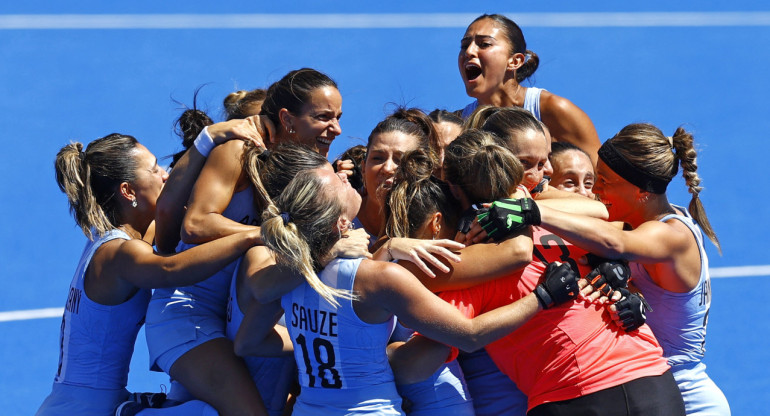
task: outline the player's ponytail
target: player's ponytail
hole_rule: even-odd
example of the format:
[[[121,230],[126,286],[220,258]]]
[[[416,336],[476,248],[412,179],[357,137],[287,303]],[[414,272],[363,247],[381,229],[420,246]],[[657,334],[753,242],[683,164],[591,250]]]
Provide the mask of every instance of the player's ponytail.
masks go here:
[[[186,108],[185,110],[174,123],[174,131],[182,140],[182,145],[183,149],[172,155],[172,160],[169,166],[171,169],[192,145],[197,137],[204,128],[215,123],[206,112],[197,108],[197,97],[202,87],[199,87],[195,92],[193,98],[193,103],[192,108]]]
[[[459,188],[464,192],[470,203],[482,203],[510,197],[522,181],[524,169],[519,160],[505,147],[503,142],[493,134],[481,130],[471,129],[464,132],[445,149],[444,171],[446,180]]]
[[[721,253],[721,246],[717,237],[707,217],[705,210],[699,198],[699,194],[702,189],[700,185],[701,180],[697,172],[697,153],[694,147],[694,137],[680,126],[671,138],[671,144],[682,168],[682,175],[688,188],[689,192],[692,196],[688,209],[693,218],[697,221],[704,233],[715,245]]]
[[[537,69],[539,65],[539,59],[538,55],[534,52],[530,50],[526,50],[524,54],[525,56],[525,61],[522,65],[516,72],[516,81],[520,83],[529,78]]]
[[[454,224],[458,217],[459,202],[453,197],[448,184],[432,175],[435,168],[435,162],[425,150],[418,149],[404,155],[394,176],[393,186],[386,200],[385,211],[387,216],[385,233],[391,238],[400,237],[407,237],[416,238],[418,230],[433,213],[440,212],[444,217],[445,223]]]
[[[136,163],[133,153],[138,143],[135,137],[114,133],[91,142],[84,152],[82,143],[74,142],[62,147],[56,157],[55,164],[56,180],[61,191],[67,195],[70,208],[77,224],[89,239],[94,239],[93,230],[100,236],[120,225],[120,211],[117,199],[119,185],[124,182],[129,182],[135,179]]]

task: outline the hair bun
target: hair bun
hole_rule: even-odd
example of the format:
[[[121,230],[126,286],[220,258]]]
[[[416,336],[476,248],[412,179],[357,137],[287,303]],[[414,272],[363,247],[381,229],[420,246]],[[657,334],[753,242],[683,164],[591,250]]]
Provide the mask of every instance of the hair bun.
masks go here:
[[[435,167],[435,161],[428,151],[421,149],[416,149],[403,155],[400,161],[398,169],[396,173],[396,181],[404,181],[412,183],[426,180],[430,178]]]

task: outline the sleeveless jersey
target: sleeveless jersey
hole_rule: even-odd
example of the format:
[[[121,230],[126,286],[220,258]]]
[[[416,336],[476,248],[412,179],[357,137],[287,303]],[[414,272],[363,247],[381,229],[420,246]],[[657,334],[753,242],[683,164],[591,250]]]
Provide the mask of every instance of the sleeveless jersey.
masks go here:
[[[89,241],[86,245],[71,283],[61,326],[59,366],[54,382],[75,386],[82,386],[100,389],[121,389],[126,387],[129,370],[129,366],[138,332],[144,322],[146,309],[152,292],[148,289],[140,289],[128,300],[122,304],[111,306],[99,304],[89,299],[84,290],[84,277],[94,253],[102,244],[115,239],[131,240],[131,236],[120,230],[114,229],[94,241]]]
[[[474,416],[473,402],[464,378],[463,372],[457,360],[453,360],[447,363],[442,364],[432,376],[422,381],[409,384],[397,384],[397,389],[402,398],[409,403],[409,415],[414,416],[443,416],[450,414],[457,416]],[[415,332],[398,323],[389,342],[402,341],[408,341]]]
[[[457,359],[463,371],[464,378],[473,401],[473,405],[476,416],[525,416],[527,411],[527,397],[517,387],[510,377],[500,371],[485,349],[481,349],[470,353],[460,352]]]
[[[678,293],[667,291],[656,284],[641,264],[630,263],[634,285],[642,292],[653,310],[647,314],[647,322],[663,348],[663,353],[672,367],[672,372],[682,395],[688,415],[731,415],[727,399],[717,385],[711,380],[706,372],[706,366],[701,362],[705,353],[705,342],[707,322],[711,301],[711,293],[708,258],[705,251],[703,233],[684,207],[675,206],[685,215],[670,214],[659,220],[663,222],[673,218],[680,221],[688,227],[695,237],[699,250],[701,271],[698,283],[690,292]]]
[[[217,273],[202,282],[189,286],[176,288],[178,291],[193,297],[197,305],[205,307],[224,319],[226,309],[230,283],[235,265],[235,261]],[[248,225],[259,225],[259,214],[255,206],[253,189],[250,185],[244,190],[234,194],[229,204],[222,214],[226,218]],[[176,252],[184,251],[196,245],[180,242]]]
[[[522,108],[523,108],[533,114],[536,119],[541,120],[540,107],[540,98],[541,92],[546,90],[533,87],[527,87],[525,95],[525,99]],[[467,119],[479,105],[478,100],[475,100],[464,108],[461,115],[463,119]]]
[[[173,288],[159,288],[154,291],[147,312],[147,320],[145,329],[150,358],[150,370],[168,372],[177,359],[190,350],[210,340],[225,337],[225,322],[229,288],[236,262],[234,261],[203,281],[189,286]],[[226,218],[246,224],[258,225],[258,217],[253,198],[253,189],[249,187],[234,194],[228,206],[222,214]],[[176,252],[184,251],[194,245],[180,242]]]
[[[302,390],[297,403],[300,409],[319,405],[311,399],[322,397],[326,403],[323,409],[313,409],[315,414],[345,414],[346,409],[352,409],[371,399],[378,399],[388,407],[392,403],[400,407],[400,399],[395,390],[394,377],[386,355],[386,346],[396,322],[395,316],[383,323],[369,324],[359,319],[353,308],[353,301],[339,298],[340,306],[336,307],[325,300],[306,282],[282,297],[281,301],[286,315],[286,322],[294,347],[294,353],[298,368],[299,380]],[[356,273],[362,259],[345,259],[337,258],[330,263],[318,274],[321,281],[333,288],[352,290]],[[384,388],[392,392],[392,397],[376,396]]]
[[[502,372],[509,376],[528,398],[528,410],[544,403],[571,399],[625,383],[642,377],[661,375],[669,368],[651,331],[645,326],[629,335],[612,322],[602,305],[596,305],[584,300],[576,300],[540,312],[511,334],[488,345],[486,350]],[[443,292],[440,296],[456,306],[470,317],[516,301],[533,291],[548,264],[555,261],[570,263],[582,277],[591,270],[575,261],[587,252],[539,227],[533,227],[533,261],[520,272],[463,291]]]
[[[247,356],[243,359],[268,411],[271,416],[280,416],[283,412],[296,372],[296,367],[293,356],[288,355],[280,357],[267,357]],[[244,318],[244,314],[238,302],[237,279],[238,272],[243,256],[235,262],[227,310],[226,336],[231,340],[235,340],[239,328]]]
[[[684,208],[676,207],[686,215],[668,215],[660,219],[661,223],[674,218],[686,225],[694,235],[697,242],[701,260],[701,272],[698,284],[691,291],[684,293],[675,293],[663,289],[655,283],[641,264],[630,263],[634,285],[643,293],[645,298],[654,311],[647,314],[647,323],[657,338],[670,365],[674,365],[699,362],[704,358],[707,320],[711,302],[711,294],[708,259],[705,251],[702,232]]]

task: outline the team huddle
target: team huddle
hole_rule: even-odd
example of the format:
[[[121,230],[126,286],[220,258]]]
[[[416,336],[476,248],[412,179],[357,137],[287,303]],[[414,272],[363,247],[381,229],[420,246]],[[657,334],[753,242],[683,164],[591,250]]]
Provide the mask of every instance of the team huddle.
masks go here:
[[[472,103],[458,111],[399,108],[374,127],[365,146],[354,146],[329,163],[329,147],[341,131],[342,97],[334,79],[310,67],[291,71],[266,89],[234,92],[224,99],[226,120],[219,122],[193,107],[176,120],[184,149],[175,155],[169,171],[133,136],[114,133],[87,144],[71,143],[60,149],[55,162],[57,184],[67,197],[75,220],[88,239],[69,289],[61,329],[59,364],[51,391],[37,415],[464,415],[730,415],[729,404],[702,364],[711,291],[704,236],[720,247],[698,196],[701,190],[692,135],[680,127],[669,137],[652,124],[629,124],[602,144],[589,117],[566,98],[521,83],[536,71],[539,57],[527,48],[520,28],[504,15],[480,15],[461,37],[458,68]],[[130,362],[139,329],[144,325],[152,370],[169,374],[169,392],[131,393],[126,390]],[[665,191],[680,169],[692,198],[687,208],[669,203]]]

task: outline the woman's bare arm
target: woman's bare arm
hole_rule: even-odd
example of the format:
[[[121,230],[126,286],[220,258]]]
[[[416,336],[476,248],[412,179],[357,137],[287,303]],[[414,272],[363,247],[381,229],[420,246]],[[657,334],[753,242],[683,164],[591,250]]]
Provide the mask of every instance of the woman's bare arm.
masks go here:
[[[456,308],[439,298],[422,285],[414,276],[403,268],[393,263],[377,262],[363,260],[356,276],[355,288],[366,308],[381,308],[397,316],[406,326],[415,330],[427,337],[446,344],[455,346],[464,351],[473,351],[508,334],[525,323],[541,309],[536,296],[532,293],[513,303],[493,310],[471,319],[467,318]]]
[[[184,218],[181,236],[185,243],[198,244],[243,231],[252,230],[258,227],[243,224],[227,218],[222,215],[236,192],[249,185],[242,170],[242,158],[244,142],[240,141],[230,141],[213,149],[206,162],[193,188]]]
[[[543,122],[549,129],[554,141],[562,141],[571,143],[586,151],[589,155],[594,165],[596,165],[598,156],[598,150],[601,145],[597,132],[591,120],[585,112],[567,99],[548,92],[543,92],[541,96],[541,117]]]
[[[171,255],[160,255],[145,241],[138,239],[128,240],[116,239],[103,244],[96,252],[89,268],[85,284],[88,295],[97,302],[110,305],[122,303],[135,292],[137,288],[154,288],[184,286],[193,284],[206,279],[236,259],[252,246],[262,243],[259,229],[236,234]]]

